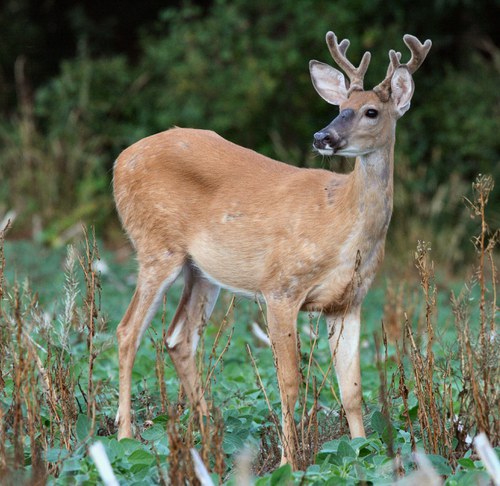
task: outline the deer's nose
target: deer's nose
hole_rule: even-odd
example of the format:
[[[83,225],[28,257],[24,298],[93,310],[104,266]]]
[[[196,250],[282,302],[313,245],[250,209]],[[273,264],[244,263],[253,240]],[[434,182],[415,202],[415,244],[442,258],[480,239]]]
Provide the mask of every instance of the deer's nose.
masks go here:
[[[315,146],[320,148],[325,146],[331,143],[331,137],[329,133],[322,131],[314,133],[314,144]]]

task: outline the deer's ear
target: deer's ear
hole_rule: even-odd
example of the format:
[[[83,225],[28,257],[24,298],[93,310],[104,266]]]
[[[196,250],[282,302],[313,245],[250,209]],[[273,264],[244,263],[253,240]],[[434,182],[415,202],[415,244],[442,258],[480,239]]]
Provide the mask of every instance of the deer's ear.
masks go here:
[[[399,116],[401,116],[409,109],[414,90],[414,83],[411,75],[409,71],[406,67],[399,67],[394,72],[391,79],[391,97],[395,105],[396,110]]]
[[[344,75],[339,71],[328,65],[315,60],[311,60],[309,65],[312,82],[315,89],[322,98],[329,103],[338,106],[347,100],[347,90]]]

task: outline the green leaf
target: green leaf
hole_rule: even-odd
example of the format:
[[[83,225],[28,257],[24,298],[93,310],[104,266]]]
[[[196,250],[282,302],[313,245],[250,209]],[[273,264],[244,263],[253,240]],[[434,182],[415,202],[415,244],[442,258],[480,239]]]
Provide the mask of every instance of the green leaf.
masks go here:
[[[141,443],[134,439],[126,438],[124,438],[119,441],[119,444],[122,449],[125,456],[130,454],[139,449],[141,449],[142,445]]]
[[[449,484],[452,486],[466,486],[484,484],[488,484],[489,479],[489,475],[484,471],[473,470],[471,471],[466,471],[462,470],[457,473],[450,479],[446,482],[447,486]]]
[[[331,466],[330,460],[332,457],[332,455],[328,453],[322,462],[321,465],[313,465],[317,468],[319,468],[317,472],[321,472],[329,470]],[[315,470],[311,469],[314,466],[310,466],[312,467],[307,469],[309,472],[313,472]]]
[[[321,452],[328,453],[337,453],[338,448],[339,444],[339,440],[335,439],[324,443],[321,448]]]
[[[162,424],[164,425],[168,423],[169,417],[168,415],[164,414],[163,415],[159,415],[155,418],[153,420],[154,424]]]
[[[45,460],[48,462],[57,462],[67,454],[67,452],[65,449],[55,448],[48,448],[45,455]]]
[[[447,461],[445,458],[439,455],[435,455],[430,454],[425,456],[427,457],[438,474],[443,475],[449,475],[453,472]]]
[[[372,463],[373,461],[374,466],[379,467],[386,463],[391,462],[392,462],[391,458],[387,457],[389,456],[381,455],[375,455],[373,458]]]
[[[375,411],[372,416],[371,421],[372,428],[377,432],[380,437],[386,444],[390,441],[391,435],[393,433],[393,429],[392,425],[383,414],[379,411]]]
[[[272,473],[270,482],[271,486],[279,486],[284,485],[292,481],[292,469],[289,464],[285,464],[276,470]]]
[[[259,478],[255,481],[255,486],[268,486],[270,483],[270,478],[267,476],[263,476],[265,477]]]
[[[82,474],[78,475],[72,476],[72,483],[75,484],[83,484],[90,479],[90,478],[88,474]]]
[[[357,457],[357,455],[355,451],[347,441],[341,441],[338,447],[337,453],[340,458],[353,458]]]
[[[233,453],[241,450],[244,446],[244,442],[238,434],[232,433],[234,434],[226,434],[223,439],[223,447],[224,453],[229,454],[233,454]]]
[[[154,441],[159,440],[164,437],[166,436],[166,431],[164,425],[156,424],[151,427],[147,429],[146,429],[141,433],[141,437],[145,440],[150,441]]]
[[[375,411],[372,415],[371,422],[372,427],[379,435],[380,436],[382,435],[387,425],[387,421],[383,414],[379,411]]]
[[[314,464],[308,467],[306,471],[307,474],[316,474],[321,472],[326,461],[324,462],[323,462],[321,466],[318,464]],[[326,464],[326,467],[328,467],[328,464]],[[330,456],[327,456],[327,460],[328,458]]]
[[[155,447],[158,454],[161,455],[168,455],[170,451],[168,442],[168,438],[165,436],[159,440],[155,443]]]
[[[469,458],[462,458],[457,461],[459,465],[466,469],[475,469],[475,466],[474,461]]]
[[[87,416],[79,413],[76,424],[76,437],[79,442],[83,442],[89,437],[91,430],[91,422]]]
[[[373,451],[373,447],[370,447],[371,441],[363,437],[355,437],[357,438],[353,438],[350,442],[351,447],[356,451],[356,455],[359,455],[364,451],[363,455],[366,455]]]
[[[150,465],[153,461],[154,463],[154,456],[150,453],[144,450],[139,449],[139,450],[134,451],[128,458],[128,462],[135,464],[145,464]]]
[[[62,465],[61,473],[70,472],[81,471],[82,469],[82,460],[79,458],[70,458],[66,460],[65,460]]]
[[[102,441],[104,445],[109,459],[111,463],[113,463],[117,457],[121,457],[123,454],[123,448],[119,442],[114,438],[110,438],[106,443],[103,439]]]
[[[130,471],[131,473],[135,475],[140,475],[138,474],[143,473],[142,476],[144,476],[144,474],[148,469],[149,471],[150,464],[142,463],[136,463],[131,466]]]

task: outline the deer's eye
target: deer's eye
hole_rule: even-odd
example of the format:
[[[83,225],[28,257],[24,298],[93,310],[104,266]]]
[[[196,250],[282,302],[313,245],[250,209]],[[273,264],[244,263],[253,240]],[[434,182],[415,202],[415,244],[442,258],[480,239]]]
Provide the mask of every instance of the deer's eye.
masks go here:
[[[365,112],[365,116],[366,116],[373,119],[377,117],[378,115],[378,111],[374,109],[369,109]]]

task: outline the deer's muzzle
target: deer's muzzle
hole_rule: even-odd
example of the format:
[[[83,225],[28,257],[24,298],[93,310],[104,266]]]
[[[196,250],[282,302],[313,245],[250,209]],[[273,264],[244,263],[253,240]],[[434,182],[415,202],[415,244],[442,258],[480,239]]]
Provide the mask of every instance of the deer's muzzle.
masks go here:
[[[313,148],[323,155],[332,155],[339,150],[343,148],[347,145],[347,134],[348,134],[355,117],[355,112],[351,109],[345,109],[326,127],[314,134]]]

